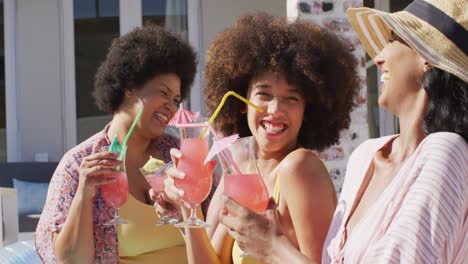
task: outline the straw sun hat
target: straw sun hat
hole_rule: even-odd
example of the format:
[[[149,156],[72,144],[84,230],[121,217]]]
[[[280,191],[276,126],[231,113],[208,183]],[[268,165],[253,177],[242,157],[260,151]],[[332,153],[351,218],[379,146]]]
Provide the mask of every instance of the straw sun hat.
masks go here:
[[[389,41],[392,30],[415,50],[431,65],[453,74],[468,83],[468,35],[467,31],[468,25],[468,2],[464,0],[415,0],[402,11],[393,13],[389,13],[369,8],[349,8],[347,12],[351,23],[363,45],[371,57],[375,57]]]

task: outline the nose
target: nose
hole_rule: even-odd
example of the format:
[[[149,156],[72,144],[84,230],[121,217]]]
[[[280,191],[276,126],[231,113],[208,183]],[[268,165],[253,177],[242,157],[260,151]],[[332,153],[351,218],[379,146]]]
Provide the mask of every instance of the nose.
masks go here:
[[[378,66],[381,66],[382,65],[384,60],[383,57],[383,51],[384,50],[380,51],[374,59],[374,61],[373,59],[374,63]]]
[[[387,50],[389,46],[392,43],[387,43],[383,48],[377,55],[374,59],[374,63],[378,66],[382,66],[382,65],[385,61]]]
[[[176,111],[178,106],[176,105],[178,104],[173,101],[175,100],[170,99],[166,101],[165,105],[166,109],[167,109],[172,112],[175,112]]]
[[[276,97],[272,99],[272,100],[268,102],[267,109],[267,113],[273,116],[277,114],[280,110],[280,102]]]

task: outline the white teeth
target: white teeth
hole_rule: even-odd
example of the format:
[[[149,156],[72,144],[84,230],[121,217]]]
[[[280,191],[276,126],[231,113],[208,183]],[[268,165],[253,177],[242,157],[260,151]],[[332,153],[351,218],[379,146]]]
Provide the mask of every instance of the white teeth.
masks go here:
[[[160,113],[156,113],[158,114],[155,114],[156,118],[160,119],[161,121],[166,122],[168,121],[168,117],[165,115]]]
[[[265,122],[264,125],[264,127],[267,132],[278,133],[284,130],[285,126],[284,124],[274,125],[270,123]]]
[[[390,73],[386,72],[385,72],[381,74],[380,81],[383,82],[388,81],[390,78]]]

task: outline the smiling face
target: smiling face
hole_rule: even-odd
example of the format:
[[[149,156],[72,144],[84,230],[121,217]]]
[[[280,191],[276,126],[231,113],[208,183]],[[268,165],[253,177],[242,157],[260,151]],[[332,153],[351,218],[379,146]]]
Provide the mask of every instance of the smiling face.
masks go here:
[[[137,99],[141,99],[144,105],[144,110],[137,125],[142,134],[150,138],[161,136],[169,121],[175,113],[178,105],[181,99],[180,79],[175,73],[171,73],[167,74],[161,74],[148,81],[140,88],[132,90],[133,97],[132,112],[136,115],[140,106]]]
[[[296,87],[288,83],[282,74],[276,74],[269,71],[258,74],[252,79],[249,85],[248,95],[248,99],[265,110],[261,113],[257,111],[252,107],[248,107],[247,113],[248,125],[254,137],[256,138],[260,148],[264,152],[286,152],[286,154],[297,146],[299,131],[302,125],[305,106],[305,100],[300,90]]]
[[[374,59],[375,64],[379,66],[381,71],[381,94],[378,100],[379,105],[387,109],[391,112],[397,115],[401,112],[411,108],[414,101],[413,98],[421,88],[421,81],[426,65],[424,60],[418,53],[408,46],[405,42],[395,35],[393,40],[387,44],[381,52]]]

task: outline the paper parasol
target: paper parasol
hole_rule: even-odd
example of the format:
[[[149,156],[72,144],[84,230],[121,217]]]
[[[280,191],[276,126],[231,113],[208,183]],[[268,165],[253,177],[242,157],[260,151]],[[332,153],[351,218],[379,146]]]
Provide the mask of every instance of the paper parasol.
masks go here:
[[[174,126],[178,124],[186,124],[191,123],[196,119],[199,117],[200,113],[198,112],[196,112],[194,113],[189,110],[183,108],[182,104],[168,123],[169,124],[167,125]]]
[[[239,138],[239,134],[235,134],[233,135],[218,139],[214,139],[213,144],[208,153],[204,162],[204,164],[205,164],[221,151],[222,151]]]

